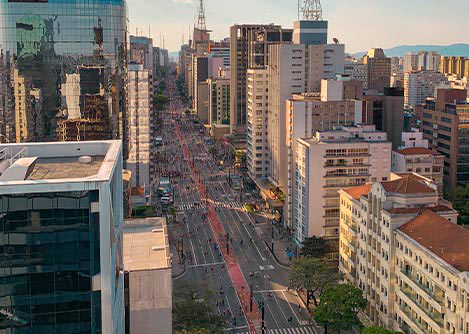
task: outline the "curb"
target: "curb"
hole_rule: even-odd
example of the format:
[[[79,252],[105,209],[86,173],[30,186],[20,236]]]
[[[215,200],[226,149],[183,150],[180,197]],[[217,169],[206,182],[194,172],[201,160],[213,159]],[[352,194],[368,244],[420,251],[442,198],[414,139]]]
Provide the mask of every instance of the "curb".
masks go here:
[[[186,274],[187,269],[185,265],[183,267],[184,269],[179,273],[174,274],[173,271],[171,275],[172,279],[176,279],[181,277],[184,276],[185,272]]]
[[[263,241],[267,247],[267,248],[272,255],[275,260],[279,266],[280,266],[285,269],[291,269],[291,265],[286,265],[280,262],[275,254],[271,249],[268,244],[267,241],[263,240]]]

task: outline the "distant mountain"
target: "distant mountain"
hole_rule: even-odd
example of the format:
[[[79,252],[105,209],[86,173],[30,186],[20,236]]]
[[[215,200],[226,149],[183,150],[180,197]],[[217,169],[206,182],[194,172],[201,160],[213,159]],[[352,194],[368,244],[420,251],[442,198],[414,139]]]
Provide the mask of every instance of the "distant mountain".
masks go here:
[[[411,52],[426,51],[437,51],[440,55],[449,56],[462,56],[469,57],[469,44],[459,43],[461,44],[454,44],[445,46],[437,45],[403,45],[384,50],[386,56],[391,57],[400,57],[406,54]],[[361,57],[368,52],[359,52],[352,55],[356,57]]]
[[[174,52],[169,52],[169,58],[172,59],[178,59],[179,55],[179,51],[172,51]]]

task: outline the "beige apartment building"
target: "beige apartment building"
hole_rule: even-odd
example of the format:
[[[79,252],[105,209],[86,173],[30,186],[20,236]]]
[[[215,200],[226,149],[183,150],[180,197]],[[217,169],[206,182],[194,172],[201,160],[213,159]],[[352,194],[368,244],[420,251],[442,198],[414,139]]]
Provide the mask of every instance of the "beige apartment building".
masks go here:
[[[383,181],[388,180],[390,174],[391,152],[391,143],[386,140],[386,134],[382,132],[377,132],[373,126],[358,127],[352,126],[350,127],[343,127],[330,131],[319,131],[311,138],[297,140],[292,182],[293,230],[295,239],[300,242],[309,237],[318,236],[337,240],[339,233],[340,189],[350,187],[362,185],[372,181]]]
[[[449,204],[439,199],[436,185],[415,174],[405,174],[403,175],[394,175],[391,181],[377,182],[359,187],[340,190],[340,228],[339,251],[339,268],[347,282],[361,289],[368,302],[366,314],[372,322],[378,325],[412,334],[434,334],[423,327],[422,316],[426,311],[429,315],[433,304],[424,303],[424,294],[414,297],[422,306],[415,309],[422,315],[407,317],[401,309],[405,307],[400,300],[405,298],[407,305],[411,304],[406,294],[406,286],[401,284],[401,257],[399,229],[403,231],[409,230],[405,224],[414,224],[425,230],[427,234],[432,234],[432,223],[446,220],[452,224],[456,224],[458,214]],[[432,261],[440,261],[437,255],[426,254],[426,258],[419,254],[417,261],[423,267]],[[445,331],[446,325],[439,328],[433,333],[455,333]],[[405,256],[412,258],[416,255],[410,255],[408,247],[404,249]],[[417,242],[423,244],[424,240],[417,237]],[[441,252],[441,248],[435,247],[435,252]],[[444,238],[445,234],[441,232],[440,237]]]
[[[444,157],[443,155],[424,147],[408,147],[410,148],[405,148],[392,152],[392,171],[396,173],[416,173],[433,181],[437,185],[439,194],[443,195],[443,179]]]
[[[361,116],[362,102],[357,100],[343,100],[342,95],[333,93],[329,90],[330,95],[325,93],[321,98],[320,93],[304,93],[296,95],[287,100],[286,111],[286,140],[281,144],[286,146],[288,159],[286,174],[287,172],[287,199],[285,215],[285,220],[289,228],[293,229],[293,220],[292,218],[293,202],[294,163],[296,160],[296,151],[297,139],[302,138],[309,138],[314,136],[316,131],[324,131],[331,130],[335,127],[351,126],[361,123],[356,117]],[[339,93],[342,93],[342,88],[340,84],[336,89]],[[332,82],[328,80],[322,80],[327,85]]]
[[[219,138],[230,133],[230,80],[227,78],[218,77],[207,80],[208,88],[208,110],[210,129],[211,135],[218,139]]]
[[[367,89],[377,90],[380,94],[384,92],[384,88],[390,87],[391,71],[391,58],[386,57],[383,50],[379,48],[374,48],[369,50],[367,54],[363,59],[363,63],[367,65]]]

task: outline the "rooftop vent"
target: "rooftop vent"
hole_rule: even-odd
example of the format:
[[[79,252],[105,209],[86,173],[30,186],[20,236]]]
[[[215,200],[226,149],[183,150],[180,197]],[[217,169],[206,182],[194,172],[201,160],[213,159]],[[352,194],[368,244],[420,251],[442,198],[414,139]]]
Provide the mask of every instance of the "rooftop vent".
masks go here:
[[[90,164],[92,160],[91,156],[80,156],[79,159],[79,163],[88,164]]]

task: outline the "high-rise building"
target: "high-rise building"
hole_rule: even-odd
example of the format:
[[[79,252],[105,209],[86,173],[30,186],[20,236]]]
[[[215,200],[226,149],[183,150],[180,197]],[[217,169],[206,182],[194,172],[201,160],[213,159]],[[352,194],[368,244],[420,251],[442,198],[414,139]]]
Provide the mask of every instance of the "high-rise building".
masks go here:
[[[129,61],[143,66],[143,69],[150,70],[153,78],[155,78],[157,73],[152,71],[154,71],[154,64],[155,58],[153,54],[154,50],[159,50],[153,47],[153,41],[151,38],[143,36],[136,36],[130,35],[130,57]]]
[[[127,155],[126,92],[126,73],[128,50],[127,9],[125,0],[117,0],[111,3],[101,0],[82,1],[78,0],[64,2],[52,1],[16,1],[0,8],[0,46],[0,81],[5,88],[0,91],[0,142],[14,142],[18,140],[23,142],[42,141],[103,139],[120,138],[124,139],[124,155]],[[14,91],[15,84],[22,89],[15,96]],[[21,99],[30,97],[25,102]],[[13,73],[17,73],[16,80]]]
[[[390,87],[391,67],[391,58],[386,57],[383,50],[378,48],[379,49],[370,49],[367,54],[363,59],[363,63],[367,65],[367,89],[377,90],[380,94],[384,92],[384,88]]]
[[[428,98],[424,105],[415,106],[416,115],[420,122],[420,129],[423,133],[424,139],[427,139],[429,143],[429,148],[445,156],[444,169],[444,184],[445,190],[452,191],[459,185],[465,186],[469,181],[469,172],[468,170],[469,162],[469,132],[468,121],[469,123],[469,105],[466,100],[467,98],[467,90],[451,89],[438,89],[436,98]]]
[[[214,58],[223,58],[223,66],[226,67],[230,67],[230,43],[229,38],[224,38],[226,39],[210,43],[210,48],[209,50],[211,54],[212,54]]]
[[[144,69],[143,65],[130,63],[128,74],[128,85],[129,137],[129,156],[127,160],[127,169],[132,171],[131,186],[143,188],[148,196],[152,190],[153,152],[153,148],[155,135],[154,130],[154,118],[152,98],[153,94],[153,90],[152,73],[151,69]]]
[[[288,185],[293,185],[295,177],[294,173],[297,150],[297,140],[301,138],[309,138],[314,136],[317,131],[325,131],[332,130],[336,127],[352,126],[355,124],[361,124],[362,108],[362,101],[354,100],[344,100],[341,95],[335,99],[327,99],[325,93],[322,99],[318,93],[303,93],[305,94],[295,95],[286,102],[286,140],[281,144],[285,146],[288,158],[286,172]],[[285,221],[288,228],[293,229],[292,212],[294,203],[293,196],[293,186],[287,186],[286,203],[284,210]],[[326,86],[331,84],[331,80],[323,80]],[[337,88],[339,94],[343,91],[339,84]],[[342,84],[339,80],[337,83]]]
[[[441,56],[440,72],[444,74],[450,74],[455,75],[460,78],[467,76],[466,66],[468,59],[465,57],[445,56]]]
[[[96,141],[92,142],[11,144],[0,145],[2,153],[0,183],[0,200],[2,246],[0,250],[0,285],[2,292],[0,305],[1,323],[0,331],[4,333],[109,333],[124,334],[124,286],[123,251],[123,179],[122,175],[123,155],[121,141]]]
[[[346,189],[340,191],[340,222],[339,269],[344,275],[346,282],[360,288],[368,302],[365,312],[371,322],[396,331],[422,333],[451,333],[453,327],[466,326],[459,318],[465,311],[456,311],[456,304],[460,305],[461,301],[459,296],[464,296],[464,303],[467,291],[462,279],[468,275],[460,271],[468,271],[466,246],[469,239],[469,232],[456,225],[458,213],[445,202],[440,200],[435,185],[415,174],[408,174],[403,176],[396,175],[392,180]]]
[[[366,103],[366,120],[367,124],[374,124],[377,130],[386,132],[388,140],[392,142],[394,151],[398,148],[401,143],[401,139],[404,126],[404,89],[399,87],[394,87],[384,89],[384,94],[369,94],[370,90],[363,98]]]
[[[217,77],[212,79],[207,79],[208,87],[208,109],[210,129],[211,135],[217,138],[219,138],[225,135],[229,135],[230,131],[230,79]]]
[[[193,77],[192,81],[193,89],[192,88],[193,96],[193,108],[197,114],[198,102],[199,104],[198,97],[198,91],[199,83],[204,82],[210,77],[209,72],[210,63],[208,55],[202,55],[194,54],[192,57],[192,77]]]
[[[437,52],[433,51],[421,51],[417,53],[409,53],[403,56],[403,71],[406,72],[426,70],[429,71],[440,71],[440,56]]]
[[[352,80],[355,80],[363,82],[363,88],[367,90],[367,70],[368,68],[366,64],[355,62],[345,62],[344,67],[344,74],[349,75]]]
[[[293,189],[293,231],[295,239],[300,242],[309,237],[318,236],[336,240],[339,236],[340,201],[338,190],[349,187],[363,185],[371,181],[385,181],[389,179],[391,163],[391,143],[387,142],[385,133],[375,131],[374,126],[352,127],[341,127],[331,131],[318,131],[311,139],[297,139],[292,185]]]
[[[421,104],[425,102],[426,98],[434,96],[434,91],[436,87],[447,82],[446,76],[439,72],[424,70],[419,71],[412,71],[404,73],[404,108],[411,108],[418,104]]]
[[[230,50],[231,54],[230,59],[231,74],[230,115],[230,130],[232,135],[239,136],[240,142],[245,142],[247,127],[247,72],[248,68],[264,67],[268,65],[269,59],[269,45],[279,43],[287,43],[291,42],[293,33],[291,29],[283,29],[277,25],[233,25],[230,30]]]

